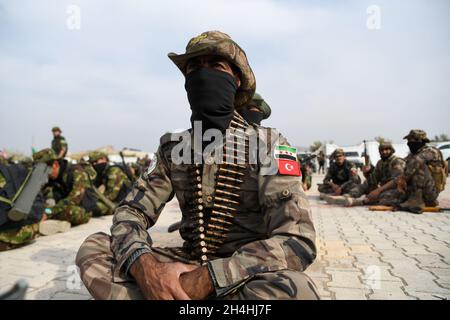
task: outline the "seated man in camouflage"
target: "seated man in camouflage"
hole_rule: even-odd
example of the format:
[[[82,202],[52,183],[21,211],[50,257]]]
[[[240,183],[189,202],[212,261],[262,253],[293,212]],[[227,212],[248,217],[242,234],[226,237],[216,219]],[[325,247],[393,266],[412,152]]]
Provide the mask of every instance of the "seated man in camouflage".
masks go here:
[[[271,109],[270,107],[259,93],[255,93],[252,99],[245,107],[240,110],[240,115],[249,123],[253,123],[261,126],[261,121],[269,118],[271,114]]]
[[[11,208],[10,200],[12,200],[20,187],[25,180],[28,174],[28,170],[20,165],[0,163],[0,251],[5,251],[20,247],[30,243],[39,235],[39,223],[44,212],[44,202],[41,194],[35,201],[32,211],[27,221],[15,222],[9,220],[8,216],[8,212]]]
[[[330,196],[325,199],[328,203],[350,206],[375,205],[375,204],[389,206],[393,205],[402,194],[400,190],[391,182],[403,174],[405,166],[405,161],[395,155],[395,150],[391,143],[386,142],[379,145],[379,151],[381,159],[377,163],[375,169],[373,166],[363,167],[363,171],[366,181],[352,189],[349,193],[344,196]]]
[[[51,209],[52,213],[48,218],[66,221],[70,222],[72,226],[83,224],[88,222],[92,215],[92,211],[95,209],[96,199],[91,188],[90,179],[95,179],[95,176],[90,177],[87,171],[80,165],[71,165],[65,160],[58,160],[56,153],[51,149],[45,149],[33,154],[34,161],[48,162],[51,166],[52,170],[48,184],[44,187],[44,195],[46,199],[47,206]]]
[[[323,181],[323,184],[319,184],[318,190],[321,194],[321,197],[324,198],[326,194],[332,194],[338,196],[349,193],[354,188],[361,183],[356,166],[352,163],[347,160],[343,149],[336,149],[332,156],[333,161],[331,163],[327,173]]]
[[[30,243],[39,235],[50,235],[59,232],[64,232],[70,229],[70,223],[63,221],[54,221],[46,220],[44,197],[39,189],[48,179],[47,173],[43,171],[39,174],[39,178],[34,175],[34,167],[29,169],[20,164],[0,164],[0,251],[8,250],[20,247]],[[25,208],[30,208],[29,212],[20,217],[15,216],[11,217],[10,212],[12,208],[17,209],[15,206],[19,201],[21,204],[19,212]],[[26,187],[30,183],[35,185],[34,191]],[[36,161],[35,164],[41,161]]]
[[[185,87],[191,107],[191,129],[181,133],[184,142],[180,143],[172,134],[161,137],[160,146],[148,169],[139,179],[115,213],[110,235],[98,233],[87,238],[77,254],[76,263],[80,267],[81,277],[89,292],[97,299],[235,299],[318,299],[314,284],[304,272],[316,257],[315,234],[309,205],[302,188],[298,165],[295,160],[285,159],[295,153],[282,136],[274,151],[283,151],[285,167],[278,166],[271,174],[259,163],[249,164],[250,152],[259,150],[249,150],[250,135],[261,135],[262,142],[254,148],[270,143],[265,131],[255,124],[249,124],[238,112],[253,97],[256,85],[255,79],[244,52],[227,34],[213,30],[190,40],[183,55],[168,55],[185,76]],[[176,195],[182,214],[180,234],[184,241],[183,247],[162,248],[154,246],[147,230],[155,225],[164,207]],[[229,158],[219,164],[210,154],[203,159],[202,140],[198,141],[199,151],[190,140],[204,129],[215,129],[220,132],[227,131],[239,139],[229,144],[220,139],[222,150],[232,148]],[[179,162],[177,149],[190,157],[187,163]],[[199,121],[202,128],[196,132]]]
[[[118,165],[110,165],[108,157],[104,152],[94,151],[89,154],[89,161],[96,172],[96,179],[92,182],[96,188],[103,186],[104,188],[103,194],[107,199],[115,204],[120,203],[125,197],[131,189],[131,172],[125,172],[126,169]],[[111,214],[113,213],[103,202],[99,201],[97,205],[99,215]]]
[[[448,164],[443,158],[441,151],[434,147],[427,145],[430,141],[423,130],[414,129],[408,135],[404,137],[408,142],[408,146],[411,152],[406,158],[406,165],[404,174],[397,178],[395,182],[398,187],[404,190],[404,197],[399,197],[397,203],[399,208],[405,210],[416,213],[421,213],[424,207],[434,207],[438,206],[438,199],[439,193],[445,189],[448,173]]]

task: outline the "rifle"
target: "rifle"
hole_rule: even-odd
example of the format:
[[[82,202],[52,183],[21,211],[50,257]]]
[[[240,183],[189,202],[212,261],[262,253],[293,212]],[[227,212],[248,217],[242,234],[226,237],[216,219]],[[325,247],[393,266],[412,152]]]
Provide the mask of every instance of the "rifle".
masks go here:
[[[17,282],[14,286],[14,287],[9,290],[8,291],[1,294],[0,295],[0,301],[3,300],[25,300],[26,293],[28,288],[28,283],[24,280],[22,279]]]
[[[371,165],[370,160],[370,156],[368,155],[367,146],[367,141],[365,140],[363,140],[364,146],[364,154],[365,166],[368,167]]]
[[[180,229],[181,227],[181,221],[179,221],[175,223],[170,225],[168,228],[168,232],[171,233],[172,233]]]
[[[313,159],[317,158],[317,155],[316,154],[312,154],[312,155],[307,156],[304,158],[300,158],[300,162],[303,164],[307,164],[311,162]]]
[[[135,177],[131,172],[128,166],[125,162],[123,152],[124,151],[120,151],[119,154],[121,158],[123,166],[124,166],[124,170],[126,170],[126,173],[127,175],[130,179],[133,184],[136,180]]]
[[[423,213],[431,213],[446,212],[450,212],[450,208],[440,207],[425,207],[420,210]],[[374,206],[370,206],[369,209],[371,211],[394,211],[398,210],[396,207],[392,206],[376,205],[372,205]]]
[[[110,200],[101,192],[95,187],[94,180],[93,182],[90,174],[88,174],[90,184],[90,188],[94,191],[95,195],[96,196],[98,200],[102,201],[113,213],[116,208],[117,208],[117,205]]]
[[[95,193],[95,194],[99,200],[103,202],[111,211],[112,212],[114,212],[117,207],[117,205],[115,204],[110,200],[101,192],[92,184],[91,183],[91,187]]]

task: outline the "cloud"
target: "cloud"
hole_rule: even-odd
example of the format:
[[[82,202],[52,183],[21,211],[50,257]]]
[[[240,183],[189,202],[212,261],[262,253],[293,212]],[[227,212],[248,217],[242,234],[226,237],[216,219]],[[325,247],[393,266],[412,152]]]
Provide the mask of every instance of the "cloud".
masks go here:
[[[60,124],[73,150],[91,149],[105,144],[155,150],[163,132],[189,126],[189,108],[184,90],[184,78],[166,56],[168,52],[183,52],[187,40],[205,30],[217,29],[229,33],[246,51],[257,78],[258,89],[272,106],[273,114],[266,124],[280,129],[293,144],[306,145],[315,140],[333,140],[341,144],[352,144],[381,134],[397,141],[412,127],[424,128],[432,135],[448,131],[450,93],[447,88],[450,78],[449,45],[447,41],[450,29],[446,13],[450,5],[445,1],[378,1],[382,13],[381,30],[369,31],[366,26],[368,1],[321,2],[266,1],[169,1],[157,3],[144,1],[37,1],[8,2],[0,7],[0,146],[28,151],[33,137],[37,148],[49,145],[51,126]],[[69,31],[66,26],[68,4],[78,4],[81,9],[81,31]]]

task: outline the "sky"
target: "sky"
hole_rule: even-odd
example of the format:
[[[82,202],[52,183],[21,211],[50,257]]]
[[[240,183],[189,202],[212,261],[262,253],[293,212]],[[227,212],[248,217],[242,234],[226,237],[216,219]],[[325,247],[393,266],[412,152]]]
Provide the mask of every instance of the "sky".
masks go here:
[[[52,126],[61,126],[71,151],[89,150],[108,145],[140,149],[151,152],[157,149],[160,137],[166,132],[189,127],[190,111],[184,88],[184,77],[167,57],[168,52],[183,53],[188,40],[206,30],[220,30],[230,35],[245,51],[256,77],[257,89],[272,108],[272,116],[262,124],[278,129],[293,145],[308,146],[314,141],[332,141],[340,145],[359,144],[362,140],[382,136],[399,143],[411,128],[422,128],[431,136],[450,132],[450,2],[446,0],[295,1],[250,0],[182,1],[42,0],[0,1],[0,148],[30,153],[32,145],[38,149],[50,146]]]

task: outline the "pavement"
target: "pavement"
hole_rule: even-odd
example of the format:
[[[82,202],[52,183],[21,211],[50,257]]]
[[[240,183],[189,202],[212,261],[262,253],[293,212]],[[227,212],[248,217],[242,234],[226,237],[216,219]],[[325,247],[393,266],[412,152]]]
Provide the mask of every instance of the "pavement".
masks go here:
[[[314,187],[308,193],[317,235],[318,256],[314,264],[308,268],[307,273],[315,282],[323,299],[342,300],[377,300],[384,299],[407,300],[441,300],[450,298],[450,213],[428,213],[419,215],[403,212],[371,212],[365,207],[346,208],[327,204],[319,199],[318,190]],[[27,280],[29,287],[26,298],[33,300],[88,300],[92,298],[80,280],[78,270],[74,263],[76,253],[84,239],[92,233],[101,232],[109,233],[112,216],[91,219],[88,224],[72,228],[69,232],[40,238],[28,246],[7,252],[0,252],[0,293],[9,289],[19,279]],[[157,224],[152,228],[151,233],[156,245],[163,246],[179,245],[182,241],[178,234],[166,234],[167,227],[178,220],[180,214],[176,200],[166,206]],[[440,195],[441,206],[450,207],[450,187]],[[314,175],[313,180],[314,185],[323,179],[323,175]]]

